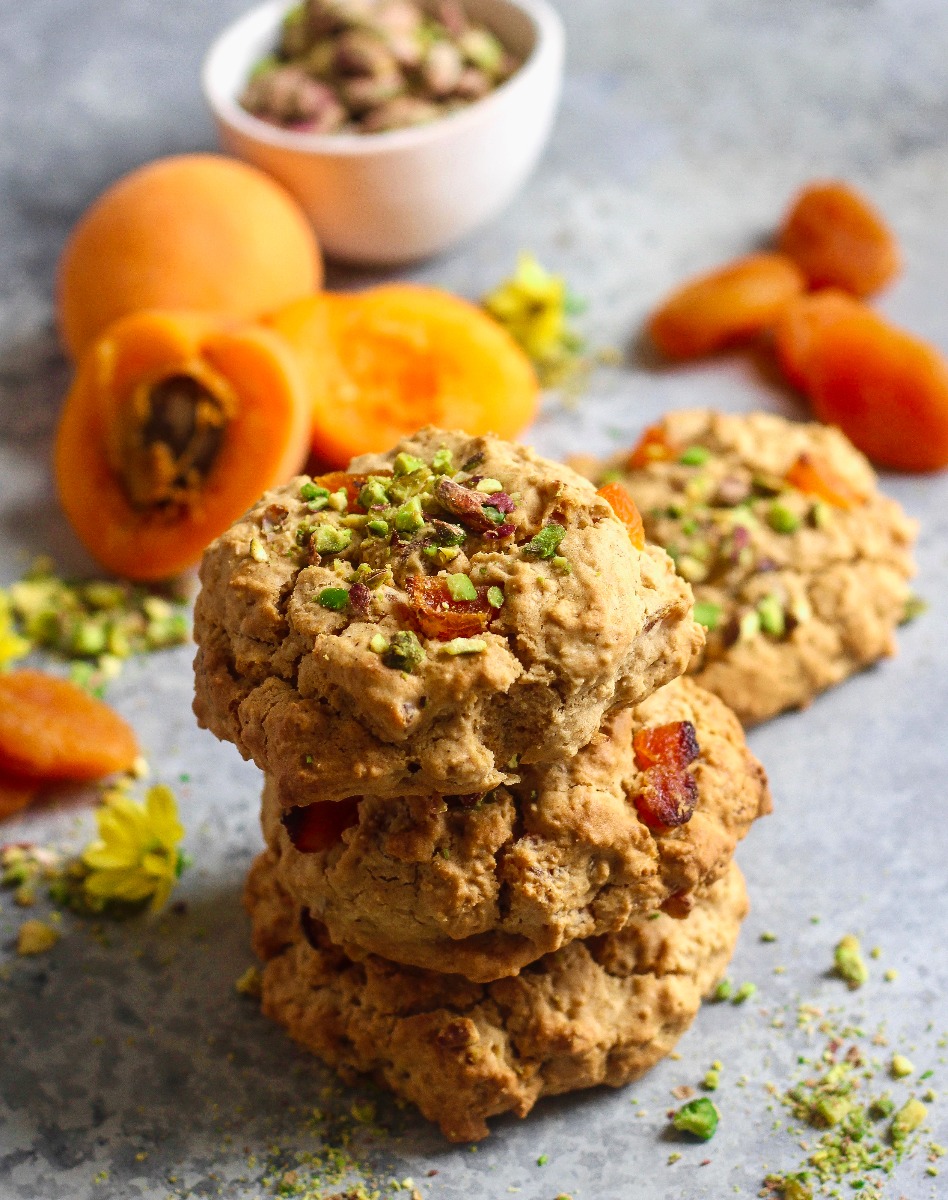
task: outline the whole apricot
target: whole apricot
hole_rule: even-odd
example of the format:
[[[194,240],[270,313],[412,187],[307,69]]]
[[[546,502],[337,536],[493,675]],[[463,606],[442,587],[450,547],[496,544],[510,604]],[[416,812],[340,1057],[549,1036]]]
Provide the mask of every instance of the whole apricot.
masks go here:
[[[197,154],[164,158],[141,167],[110,186],[79,220],[64,248],[58,271],[57,314],[61,338],[69,353],[76,359],[111,322],[130,313],[151,308],[190,310],[240,318],[254,318],[318,290],[322,282],[322,259],[316,238],[300,207],[280,185],[255,168],[221,155]]]

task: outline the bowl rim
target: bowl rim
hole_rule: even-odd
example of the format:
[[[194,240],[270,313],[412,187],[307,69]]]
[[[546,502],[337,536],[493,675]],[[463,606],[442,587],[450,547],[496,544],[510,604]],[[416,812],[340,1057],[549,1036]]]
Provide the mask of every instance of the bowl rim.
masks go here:
[[[526,59],[511,77],[484,97],[450,114],[416,127],[365,134],[320,134],[280,129],[244,110],[230,89],[222,86],[218,78],[228,44],[246,26],[251,29],[265,13],[272,16],[275,26],[284,13],[294,7],[296,0],[262,0],[226,26],[214,39],[204,57],[201,68],[201,83],[206,101],[217,119],[256,142],[299,153],[359,157],[423,146],[480,121],[514,92],[526,85],[549,60],[557,63],[557,72],[561,71],[565,45],[565,31],[561,17],[547,0],[502,0],[510,7],[518,10],[534,25],[534,44]]]

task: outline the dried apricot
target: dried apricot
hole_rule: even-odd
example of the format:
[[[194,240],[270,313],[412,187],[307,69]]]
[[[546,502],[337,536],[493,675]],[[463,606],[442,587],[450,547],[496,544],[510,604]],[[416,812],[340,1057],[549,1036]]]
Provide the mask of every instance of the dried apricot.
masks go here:
[[[140,753],[134,732],[118,714],[71,682],[33,670],[19,670],[0,676],[0,771],[30,781],[62,780],[89,781],[111,773],[130,769]]]
[[[819,462],[810,455],[801,454],[788,471],[785,477],[788,484],[809,495],[813,495],[836,507],[847,510],[853,509],[865,503],[865,498],[825,463]]]
[[[645,547],[645,532],[641,515],[633,499],[626,489],[619,482],[610,482],[598,489],[597,494],[608,502],[615,514],[626,528],[633,546],[640,550]]]
[[[808,391],[814,411],[820,420],[839,426],[856,447],[881,466],[908,471],[932,471],[948,466],[948,361],[929,343],[896,327],[862,305],[860,311],[830,324],[815,337]]]
[[[688,822],[694,813],[698,798],[697,784],[693,776],[687,772],[669,767],[655,766],[645,772],[641,791],[636,795],[634,801],[641,820],[651,828],[673,828]]]
[[[690,765],[700,754],[694,723],[688,721],[680,721],[641,729],[634,734],[633,743],[636,764],[641,771],[656,766],[682,769]]]
[[[315,853],[328,850],[340,840],[343,832],[358,822],[358,807],[361,797],[352,797],[339,801],[324,801],[293,809],[284,816],[283,823],[294,847],[302,853]]]
[[[895,236],[869,201],[849,185],[840,181],[815,182],[804,188],[793,202],[782,224],[778,242],[780,250],[796,262],[813,288],[838,287],[858,297],[865,297],[877,291],[897,275],[901,266],[901,256]]]
[[[807,393],[812,358],[819,339],[826,327],[847,316],[863,311],[863,306],[844,291],[829,288],[818,292],[800,296],[787,305],[780,315],[773,329],[774,347],[779,365],[789,384]]]
[[[667,358],[684,359],[699,356],[748,339],[772,325],[786,305],[806,289],[804,275],[792,260],[780,253],[750,255],[715,271],[693,279],[674,292],[650,317],[647,324],[649,334],[656,345]]]
[[[455,598],[450,591],[447,580],[442,577],[408,576],[405,582],[408,599],[418,625],[425,636],[445,641],[458,637],[471,637],[485,631],[495,611],[487,599],[488,587],[475,588],[467,580],[474,599]]]
[[[0,821],[21,811],[32,803],[40,789],[39,785],[36,781],[19,780],[12,776],[0,776]]]
[[[666,439],[665,432],[661,425],[656,424],[646,428],[636,446],[630,451],[627,460],[628,469],[638,469],[657,461],[664,461],[672,457],[673,451]]]

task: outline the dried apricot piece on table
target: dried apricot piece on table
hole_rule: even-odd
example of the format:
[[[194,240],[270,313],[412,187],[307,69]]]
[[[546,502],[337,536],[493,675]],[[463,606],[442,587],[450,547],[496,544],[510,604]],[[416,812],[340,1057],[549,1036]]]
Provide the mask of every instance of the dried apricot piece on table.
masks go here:
[[[116,712],[69,681],[32,670],[18,670],[0,676],[0,771],[28,781],[90,781],[111,773],[130,769],[139,755],[139,747],[133,731]]]
[[[813,288],[838,287],[859,298],[876,292],[897,275],[901,266],[901,256],[895,236],[869,201],[848,184],[840,181],[823,181],[810,184],[795,198],[781,226],[778,243],[780,250],[796,262]]]
[[[199,315],[153,311],[131,315],[111,325],[84,356],[60,418],[55,451],[55,470],[61,504],[81,541],[102,566],[137,581],[166,578],[197,561],[204,548],[269,488],[293,476],[307,457],[308,402],[299,367],[291,351],[273,331],[252,325],[231,325]]]
[[[691,280],[671,294],[647,321],[648,333],[661,352],[668,358],[685,359],[709,353],[748,339],[772,325],[786,305],[805,290],[804,275],[793,261],[781,254],[771,253],[747,256],[719,269]]]
[[[625,525],[633,545],[638,549],[644,549],[645,543],[644,525],[640,512],[628,491],[619,482],[610,482],[598,489],[597,494],[607,501],[620,521]]]
[[[473,435],[491,432],[508,439],[517,436],[536,414],[540,388],[530,360],[505,329],[478,307],[448,292],[409,284],[392,284],[349,295],[324,294],[294,303],[272,316],[270,324],[294,350],[305,372],[311,404],[313,453],[331,466],[344,466],[356,454],[381,451],[425,424],[464,429]]]

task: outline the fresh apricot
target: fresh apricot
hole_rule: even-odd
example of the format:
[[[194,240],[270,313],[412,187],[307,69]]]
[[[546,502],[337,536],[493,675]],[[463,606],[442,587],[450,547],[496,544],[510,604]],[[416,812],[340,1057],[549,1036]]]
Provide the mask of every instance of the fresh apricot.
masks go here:
[[[162,159],[144,166],[116,182],[87,210],[70,235],[60,260],[57,291],[57,316],[62,341],[76,359],[111,322],[129,313],[151,308],[187,309],[242,318],[255,317],[317,290],[322,282],[322,259],[313,231],[299,206],[279,184],[253,167],[220,155],[192,154]]]
[[[277,333],[256,325],[227,325],[200,315],[152,311],[132,314],[111,325],[84,356],[62,412],[55,446],[55,472],[61,504],[81,541],[103,567],[136,581],[162,579],[196,562],[207,544],[221,533],[267,489],[296,474],[306,459],[309,428],[309,402],[296,359]]]
[[[779,249],[795,261],[813,288],[838,287],[858,297],[874,294],[897,275],[901,267],[901,256],[895,236],[869,201],[851,186],[841,181],[814,182],[804,188],[795,199],[783,221],[778,238]]]
[[[406,284],[393,284],[350,295],[321,294],[291,305],[271,317],[271,325],[294,349],[304,367],[311,399],[313,453],[331,466],[344,466],[354,455],[382,450],[427,423],[464,430],[473,435],[492,432],[506,438],[515,438],[536,415],[540,389],[531,361],[503,328],[476,305],[439,289]]]
[[[0,676],[0,772],[25,781],[90,781],[111,773],[130,769],[139,755],[139,748],[133,731],[116,712],[69,681],[34,670],[18,670]]]
[[[647,321],[648,333],[659,350],[669,359],[685,359],[700,356],[746,340],[772,325],[786,305],[805,289],[803,272],[788,258],[780,254],[756,254],[738,260],[725,267],[691,280],[672,293]]]

